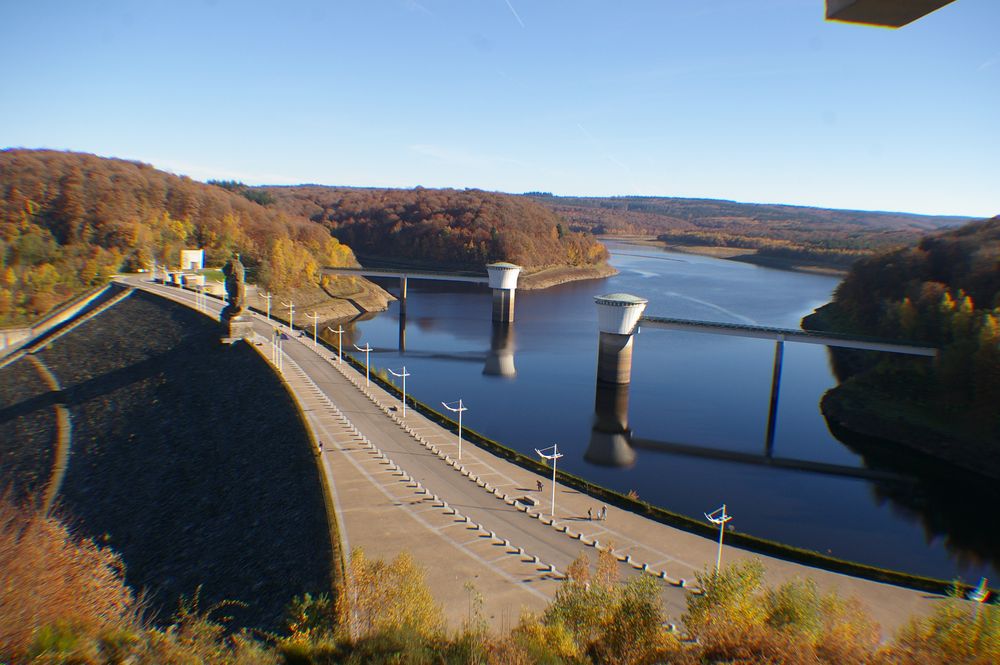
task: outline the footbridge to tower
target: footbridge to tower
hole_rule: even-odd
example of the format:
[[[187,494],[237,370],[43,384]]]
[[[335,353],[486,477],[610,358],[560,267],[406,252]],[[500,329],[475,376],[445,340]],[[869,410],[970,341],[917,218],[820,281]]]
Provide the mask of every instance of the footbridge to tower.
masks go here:
[[[899,341],[835,333],[691,320],[644,315],[648,300],[631,294],[618,293],[597,297],[599,337],[597,371],[596,423],[588,457],[597,463],[617,466],[631,464],[635,447],[672,453],[724,459],[735,462],[781,466],[814,472],[877,478],[880,473],[806,461],[774,457],[774,444],[784,347],[785,342],[803,343],[862,350],[903,354],[932,358],[937,355],[937,348]],[[702,333],[771,340],[775,342],[774,359],[764,451],[762,455],[722,451],[697,446],[632,438],[627,425],[628,386],[631,380],[633,340],[640,327],[676,331]]]
[[[470,272],[384,269],[378,268],[344,268],[326,267],[321,270],[324,275],[378,277],[399,279],[399,290],[400,314],[405,317],[408,285],[409,279],[474,283],[488,285],[493,291],[492,321],[499,323],[510,323],[514,321],[514,309],[517,281],[522,268],[511,263],[499,262],[486,265],[486,274]]]

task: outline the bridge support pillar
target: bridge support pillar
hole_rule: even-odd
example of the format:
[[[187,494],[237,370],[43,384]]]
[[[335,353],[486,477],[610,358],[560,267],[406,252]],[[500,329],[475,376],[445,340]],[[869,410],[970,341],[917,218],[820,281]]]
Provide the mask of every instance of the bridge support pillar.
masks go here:
[[[597,371],[597,383],[614,384],[630,384],[633,338],[638,322],[648,303],[646,299],[631,295],[621,293],[594,297],[598,308],[599,341]]]
[[[407,293],[408,283],[407,276],[403,275],[400,278],[399,314],[405,317],[407,309]]]
[[[512,323],[514,319],[514,308],[517,280],[522,268],[510,263],[501,262],[486,265],[489,281],[489,285],[493,290],[492,320],[496,323]]]
[[[772,377],[772,382],[765,445],[765,454],[768,458],[772,457],[776,427],[777,413],[783,357],[783,349],[784,339],[782,335],[775,343],[775,352]]]

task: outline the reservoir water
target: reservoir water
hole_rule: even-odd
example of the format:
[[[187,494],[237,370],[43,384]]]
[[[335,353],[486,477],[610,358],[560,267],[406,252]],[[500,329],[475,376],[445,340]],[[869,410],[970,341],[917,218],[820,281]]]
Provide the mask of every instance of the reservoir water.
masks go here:
[[[774,345],[771,341],[647,329],[635,338],[632,382],[628,391],[595,390],[597,338],[595,296],[620,291],[649,299],[647,315],[797,328],[802,317],[829,300],[839,278],[769,269],[742,263],[609,242],[616,277],[567,284],[540,291],[517,291],[516,321],[506,333],[492,326],[490,293],[485,287],[444,282],[410,281],[405,333],[401,332],[398,303],[374,317],[345,326],[351,342],[373,346],[372,366],[397,370],[406,364],[408,393],[431,406],[461,398],[466,406],[465,425],[526,454],[556,443],[564,454],[560,468],[621,492],[635,491],[643,500],[698,518],[725,502],[738,530],[856,561],[940,578],[972,581],[997,575],[1000,541],[990,525],[998,494],[965,474],[874,443],[836,438],[818,408],[823,393],[835,385],[825,346],[786,343],[773,456],[854,469],[874,469],[901,476],[903,480],[885,481],[767,465],[765,439]],[[730,451],[745,453],[745,462],[725,458]],[[388,279],[383,285],[395,294],[398,284]]]

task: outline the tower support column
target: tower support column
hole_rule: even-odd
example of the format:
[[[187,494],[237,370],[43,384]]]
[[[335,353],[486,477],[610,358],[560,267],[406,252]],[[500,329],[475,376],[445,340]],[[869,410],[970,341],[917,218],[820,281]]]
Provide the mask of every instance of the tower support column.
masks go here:
[[[494,323],[510,323],[514,321],[515,289],[493,289],[492,319]]]
[[[630,384],[633,342],[633,335],[621,335],[601,331],[599,335],[598,362],[597,378],[599,382],[610,384]]]

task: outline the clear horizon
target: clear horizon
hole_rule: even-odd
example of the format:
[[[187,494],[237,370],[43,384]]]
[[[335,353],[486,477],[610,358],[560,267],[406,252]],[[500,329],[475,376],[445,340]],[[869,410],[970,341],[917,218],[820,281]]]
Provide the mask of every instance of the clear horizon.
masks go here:
[[[0,58],[13,64],[0,79],[0,146],[70,150],[139,161],[198,180],[238,180],[253,185],[317,184],[360,187],[453,187],[517,193],[540,190],[562,196],[658,196],[982,218],[1000,214],[1000,130],[1000,49],[992,35],[1000,21],[1000,5],[993,0],[959,0],[897,31],[823,21],[823,0],[720,1],[704,8],[681,2],[639,2],[611,9],[596,0],[566,4],[497,0],[475,2],[396,0],[356,5],[298,1],[284,6],[226,0],[170,3],[109,2],[96,7],[45,1],[0,7],[7,34],[0,46]]]

